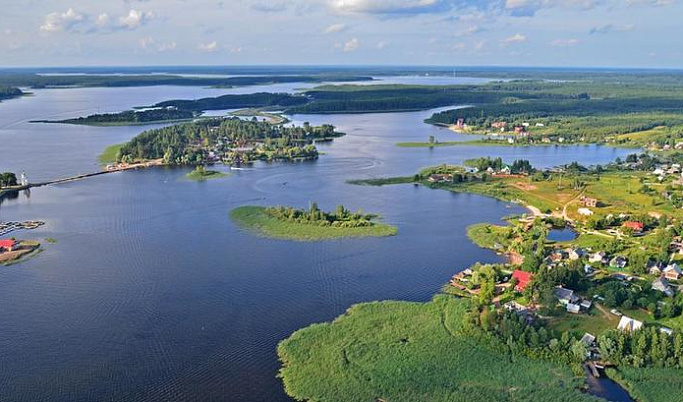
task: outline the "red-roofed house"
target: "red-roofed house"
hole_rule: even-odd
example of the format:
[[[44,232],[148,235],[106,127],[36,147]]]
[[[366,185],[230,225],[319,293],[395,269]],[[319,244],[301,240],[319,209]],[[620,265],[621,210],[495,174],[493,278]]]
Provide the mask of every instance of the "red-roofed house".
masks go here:
[[[0,251],[12,251],[16,249],[19,245],[15,240],[0,240]]]
[[[632,221],[627,221],[623,223],[623,227],[632,229],[633,231],[638,233],[642,232],[644,228],[644,224],[640,222]]]
[[[515,270],[512,275],[512,279],[513,278],[517,280],[517,284],[514,289],[519,292],[523,292],[524,290],[529,284],[532,281],[533,277],[532,273],[527,272],[519,270]]]

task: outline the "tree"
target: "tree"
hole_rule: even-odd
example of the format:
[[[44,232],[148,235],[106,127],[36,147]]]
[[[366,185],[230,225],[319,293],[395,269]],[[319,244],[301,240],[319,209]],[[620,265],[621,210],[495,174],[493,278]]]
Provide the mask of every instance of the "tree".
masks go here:
[[[0,187],[16,186],[18,184],[16,175],[14,173],[8,172],[3,172],[5,173],[0,173]]]

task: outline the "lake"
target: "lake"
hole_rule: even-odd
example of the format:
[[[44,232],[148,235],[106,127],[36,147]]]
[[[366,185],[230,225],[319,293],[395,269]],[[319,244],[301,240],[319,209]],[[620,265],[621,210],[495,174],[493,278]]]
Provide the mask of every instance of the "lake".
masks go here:
[[[52,401],[162,401],[175,400],[290,401],[276,376],[279,365],[275,351],[276,344],[298,328],[337,317],[353,303],[384,299],[427,301],[454,273],[476,262],[502,261],[495,253],[475,247],[466,237],[465,227],[476,222],[498,222],[504,216],[525,211],[518,206],[475,195],[447,193],[409,185],[377,188],[348,185],[346,180],[412,174],[419,168],[438,163],[459,163],[476,155],[529,160],[536,166],[545,167],[578,160],[582,164],[605,163],[631,151],[597,146],[524,148],[471,146],[416,149],[395,147],[397,142],[426,140],[432,134],[439,140],[465,139],[462,135],[421,123],[431,112],[377,114],[292,116],[294,122],[332,123],[348,135],[320,147],[324,153],[317,162],[258,164],[223,179],[197,183],[183,178],[190,169],[164,168],[117,173],[61,185],[34,189],[1,203],[0,220],[44,220],[48,224],[34,231],[14,233],[27,238],[56,238],[57,244],[45,244],[45,251],[24,263],[0,269],[0,292],[4,301],[0,314],[0,387],[3,401],[35,400]],[[0,103],[0,171],[26,172],[31,182],[98,170],[96,156],[108,145],[126,141],[147,127],[100,127],[30,124],[29,120],[77,117],[97,112],[116,111],[169,99],[213,96],[231,92],[290,91],[308,84],[291,84],[223,90],[187,87],[108,88],[35,90],[32,96]],[[306,206],[312,201],[329,210],[338,204],[382,215],[384,221],[399,227],[396,237],[301,243],[255,237],[235,226],[227,216],[231,209],[244,204]]]

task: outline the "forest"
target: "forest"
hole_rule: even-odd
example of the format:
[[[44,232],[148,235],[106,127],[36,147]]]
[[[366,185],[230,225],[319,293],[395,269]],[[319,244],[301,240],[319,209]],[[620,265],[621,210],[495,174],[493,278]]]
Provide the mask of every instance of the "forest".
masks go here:
[[[111,125],[138,124],[164,121],[185,120],[200,116],[200,113],[187,110],[181,110],[169,107],[170,108],[161,108],[145,110],[125,111],[117,113],[96,114],[84,117],[54,121],[37,121],[40,122],[91,125]]]
[[[308,98],[298,95],[292,95],[285,93],[270,93],[262,92],[260,93],[233,95],[225,95],[217,97],[202,98],[195,100],[171,100],[158,103],[152,107],[161,108],[174,107],[181,110],[196,111],[232,109],[281,106],[282,107],[289,107],[309,102]]]
[[[351,212],[342,205],[338,205],[335,211],[330,213],[320,210],[316,202],[312,202],[308,210],[294,208],[281,206],[265,208],[265,212],[269,215],[280,220],[296,223],[312,224],[321,226],[342,227],[346,228],[365,227],[373,225],[372,220],[378,216],[370,214],[365,214],[360,210],[355,213]]]
[[[21,89],[15,87],[5,86],[0,85],[0,100],[6,99],[10,99],[16,97],[24,95],[24,92],[20,90]]]
[[[287,126],[275,125],[255,119],[243,120],[235,117],[224,119],[208,119],[145,131],[121,147],[116,160],[123,162],[130,162],[139,160],[162,159],[169,164],[199,164],[208,162],[213,152],[215,158],[222,158],[231,163],[241,163],[259,159],[269,160],[305,158],[315,158],[318,154],[313,142],[317,140],[327,140],[344,135],[334,130],[334,126],[329,125],[315,126],[305,123],[301,126]]]

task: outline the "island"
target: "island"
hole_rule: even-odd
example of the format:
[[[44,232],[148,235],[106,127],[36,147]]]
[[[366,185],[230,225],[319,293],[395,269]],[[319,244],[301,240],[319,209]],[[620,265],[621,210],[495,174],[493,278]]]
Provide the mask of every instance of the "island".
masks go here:
[[[0,85],[0,101],[14,98],[19,97],[25,95],[25,94],[21,89],[14,87]]]
[[[41,251],[40,244],[39,242],[27,240],[17,240],[14,238],[10,239],[0,239],[0,265],[6,266],[16,264]]]
[[[605,376],[619,384],[637,401],[675,401],[683,392],[683,273],[683,201],[682,154],[631,154],[605,166],[585,167],[575,163],[541,171],[522,159],[509,164],[498,158],[477,158],[466,161],[466,166],[442,165],[425,168],[413,176],[353,181],[361,185],[391,185],[411,183],[435,189],[482,194],[527,205],[530,213],[506,217],[505,224],[481,223],[468,227],[468,236],[478,245],[508,257],[504,263],[460,267],[433,300],[427,303],[381,302],[357,304],[331,323],[315,324],[296,332],[277,346],[282,366],[280,373],[287,394],[298,400],[412,400],[448,401],[453,400],[551,400],[570,401],[593,400],[584,376]],[[570,231],[571,236],[554,236],[555,231]]]
[[[346,238],[377,237],[393,236],[398,232],[396,227],[376,222],[378,216],[373,214],[366,214],[361,211],[351,212],[340,204],[333,213],[325,212],[319,209],[316,203],[311,203],[308,210],[279,206],[275,207],[245,206],[239,207],[231,211],[230,215],[234,222],[256,234],[271,238],[301,241],[315,241]]]
[[[53,123],[72,124],[100,126],[139,125],[161,123],[175,122],[194,119],[202,115],[200,112],[181,110],[171,107],[140,110],[133,110],[116,113],[100,114],[96,114],[84,117],[61,120],[35,120],[30,123]]]
[[[196,181],[203,181],[225,177],[230,175],[229,174],[213,170],[208,170],[202,165],[198,165],[195,169],[186,175],[188,179]]]
[[[260,121],[255,117],[249,120],[244,120],[237,117],[207,119],[145,131],[127,143],[110,147],[100,158],[106,161],[116,151],[115,162],[126,164],[157,160],[166,165],[195,165],[218,162],[237,165],[258,161],[291,161],[316,159],[319,155],[314,143],[318,141],[327,141],[345,135],[336,131],[333,125],[313,126],[305,122],[302,126],[286,126],[272,124],[266,121]]]

